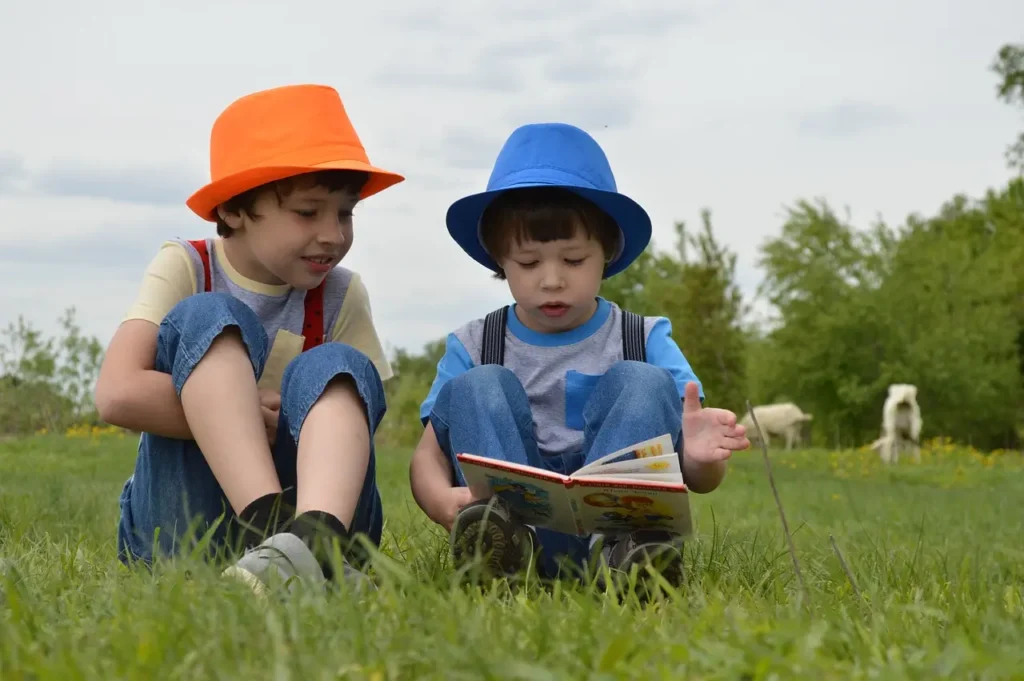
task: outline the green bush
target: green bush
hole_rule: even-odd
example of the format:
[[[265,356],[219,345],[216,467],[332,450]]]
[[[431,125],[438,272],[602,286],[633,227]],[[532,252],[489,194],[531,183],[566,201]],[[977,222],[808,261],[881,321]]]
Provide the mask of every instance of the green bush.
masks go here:
[[[0,333],[0,435],[22,435],[46,429],[52,432],[61,432],[75,424],[95,424],[99,422],[93,399],[93,390],[103,356],[102,346],[95,337],[83,337],[75,319],[75,307],[70,307],[59,321],[63,334],[61,338],[47,338],[21,316]]]

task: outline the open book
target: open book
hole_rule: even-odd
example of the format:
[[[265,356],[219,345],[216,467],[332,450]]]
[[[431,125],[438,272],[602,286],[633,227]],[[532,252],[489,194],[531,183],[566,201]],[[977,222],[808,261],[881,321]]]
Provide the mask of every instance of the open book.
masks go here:
[[[607,455],[567,476],[536,468],[464,453],[457,456],[469,488],[479,499],[498,495],[527,524],[580,536],[596,533],[618,533],[641,529],[661,529],[685,536],[692,534],[687,488],[683,481],[678,455],[673,448],[671,435],[666,434]]]

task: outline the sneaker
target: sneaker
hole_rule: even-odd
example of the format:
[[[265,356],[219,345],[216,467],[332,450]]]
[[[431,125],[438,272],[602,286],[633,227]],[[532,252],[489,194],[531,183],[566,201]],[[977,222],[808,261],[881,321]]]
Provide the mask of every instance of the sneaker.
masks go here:
[[[292,592],[298,582],[306,582],[321,586],[325,584],[326,579],[319,564],[307,545],[295,534],[283,532],[271,536],[257,546],[249,550],[233,565],[223,571],[222,576],[236,579],[248,585],[259,597],[265,597],[270,590],[280,587]]]
[[[310,548],[322,571],[325,579],[329,585],[337,585],[343,581],[355,587],[358,592],[377,589],[375,585],[368,574],[361,570],[370,564],[370,557],[358,542],[351,538],[346,527],[335,518],[323,512],[315,511],[301,514],[290,523],[288,529],[291,533],[297,536]],[[340,571],[334,571],[335,548],[340,549],[341,562]]]
[[[600,549],[599,560],[608,566],[612,573],[613,579],[620,576],[624,579],[628,576],[634,564],[638,566],[637,589],[645,594],[647,590],[647,581],[651,576],[645,568],[648,563],[674,588],[683,584],[684,570],[681,542],[673,534],[662,531],[636,531],[621,537],[605,537]],[[603,577],[599,572],[599,587],[605,588]]]
[[[320,559],[319,563],[324,574],[327,588],[331,590],[337,590],[342,582],[347,583],[356,596],[363,597],[369,592],[379,590],[371,576],[364,571],[365,564],[355,563],[350,562],[350,557],[343,554],[341,558],[341,570],[335,570],[333,560],[325,558]],[[364,565],[358,568],[357,565]]]
[[[500,498],[495,496],[485,500],[477,500],[462,508],[455,518],[450,537],[450,546],[453,559],[458,569],[472,561],[479,547],[485,569],[493,576],[509,576],[526,568],[538,544],[536,534],[532,528],[515,520],[512,513]]]

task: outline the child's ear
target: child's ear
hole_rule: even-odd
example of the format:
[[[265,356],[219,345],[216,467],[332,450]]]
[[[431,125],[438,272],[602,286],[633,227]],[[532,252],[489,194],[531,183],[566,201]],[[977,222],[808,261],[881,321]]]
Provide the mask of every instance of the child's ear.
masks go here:
[[[240,213],[233,213],[225,210],[223,206],[218,206],[216,210],[217,214],[221,221],[234,231],[240,229],[242,226],[243,219]]]

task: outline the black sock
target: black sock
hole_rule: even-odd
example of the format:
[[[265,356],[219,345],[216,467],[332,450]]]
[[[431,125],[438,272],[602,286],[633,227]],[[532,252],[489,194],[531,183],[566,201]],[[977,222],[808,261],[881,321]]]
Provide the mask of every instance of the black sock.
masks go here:
[[[352,558],[350,548],[353,543],[348,529],[338,518],[326,512],[320,511],[307,511],[295,517],[288,530],[303,540],[314,554],[328,580],[333,579],[333,569],[331,563],[331,557],[333,553],[333,543],[337,541],[342,556],[347,559]]]
[[[259,544],[266,538],[275,534],[285,527],[294,510],[290,505],[283,493],[270,493],[256,499],[246,506],[233,520],[230,531],[231,543],[236,549],[243,550],[251,548]]]

